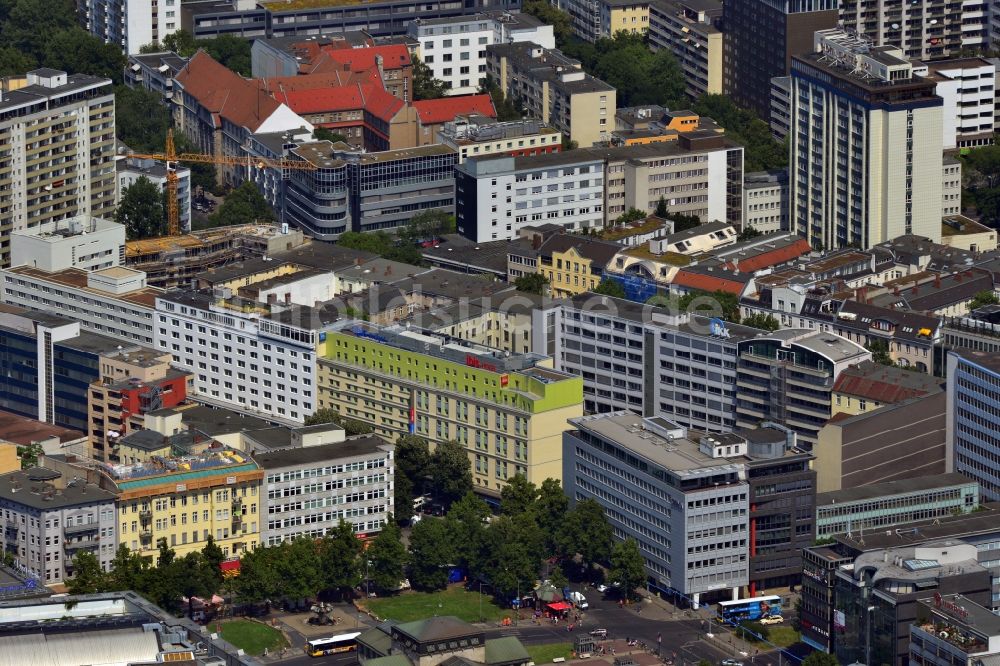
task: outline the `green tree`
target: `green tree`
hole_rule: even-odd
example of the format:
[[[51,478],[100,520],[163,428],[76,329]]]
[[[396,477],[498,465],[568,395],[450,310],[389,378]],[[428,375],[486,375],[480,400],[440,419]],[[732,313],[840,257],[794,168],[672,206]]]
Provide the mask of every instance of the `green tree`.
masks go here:
[[[404,576],[404,568],[407,562],[408,554],[406,549],[402,542],[402,534],[394,519],[390,518],[378,536],[373,540],[365,554],[370,563],[369,576],[377,588],[386,591],[396,590]]]
[[[338,412],[332,408],[320,408],[305,419],[304,424],[307,426],[318,425],[332,423],[339,423],[340,417]]]
[[[273,211],[263,196],[254,184],[250,181],[246,181],[228,195],[218,209],[209,218],[210,225],[215,227],[254,223],[272,222],[275,218]]]
[[[448,512],[445,520],[450,538],[455,548],[455,563],[471,571],[478,568],[487,519],[490,515],[490,510],[487,504],[473,493],[469,492],[463,498],[452,504]]]
[[[780,323],[776,318],[769,314],[765,313],[754,313],[743,318],[741,322],[743,325],[771,332],[776,331],[780,328]]]
[[[762,235],[761,232],[754,227],[747,225],[740,231],[737,237],[737,242],[742,242],[747,241]]]
[[[0,41],[5,47],[14,49],[18,52],[32,57],[39,62],[44,58],[48,41],[58,33],[76,28],[75,8],[71,0],[58,0],[51,2],[44,0],[6,0],[0,10],[2,21],[0,29]]]
[[[572,38],[572,18],[568,13],[557,8],[545,0],[524,0],[521,9],[524,13],[533,15],[544,23],[552,26],[557,45],[563,45]]]
[[[839,661],[834,655],[827,653],[818,651],[814,651],[807,656],[802,662],[802,666],[839,666]]]
[[[124,190],[118,206],[115,211],[115,221],[125,226],[127,238],[133,240],[158,237],[167,234],[167,222],[164,201],[165,196],[161,188],[144,176],[141,176]]]
[[[878,338],[870,340],[870,342],[864,346],[872,355],[872,360],[877,363],[883,365],[892,366],[896,364],[891,357],[888,344],[885,340]]]
[[[416,589],[428,591],[442,589],[447,585],[449,572],[448,565],[453,564],[455,559],[455,549],[444,520],[429,518],[419,522],[413,526],[410,536],[410,578],[412,586]]]
[[[436,238],[441,235],[454,232],[455,221],[453,216],[440,209],[428,209],[415,214],[407,224],[398,230],[398,236],[402,242],[409,243]]]
[[[625,299],[626,295],[624,288],[620,282],[611,278],[604,278],[593,291],[596,293],[616,298]]]
[[[31,443],[27,445],[17,447],[17,454],[20,459],[21,469],[30,469],[38,466],[39,458],[44,454],[44,450],[41,444],[37,443]]]
[[[748,642],[755,643],[768,640],[769,636],[769,632],[767,627],[758,622],[751,621],[739,624],[741,629],[737,630],[737,635],[741,637]]]
[[[164,50],[171,51],[183,57],[187,58],[193,56],[198,48],[198,43],[190,32],[182,29],[174,32],[166,36],[163,41],[162,46]]]
[[[118,139],[137,152],[144,153],[162,152],[164,150],[167,131],[170,126],[170,116],[166,107],[161,102],[159,95],[141,88],[132,88],[122,85],[115,88],[115,115],[116,135]]]
[[[563,554],[568,555],[579,554],[587,563],[606,561],[610,555],[613,541],[613,532],[602,507],[594,499],[585,499],[578,502],[567,514],[560,536]]]
[[[965,165],[975,173],[968,173],[968,168],[966,175],[975,185],[990,188],[1000,187],[1000,146],[993,144],[969,150],[963,157]]]
[[[237,601],[244,604],[257,603],[279,599],[282,593],[282,581],[274,561],[277,548],[261,548],[244,552],[240,560],[240,573],[231,583]]]
[[[433,490],[436,498],[447,507],[473,489],[471,467],[467,452],[461,444],[453,439],[437,444],[431,458],[431,473]]]
[[[89,551],[81,550],[72,559],[73,577],[69,579],[67,586],[70,594],[91,594],[106,590],[106,576],[102,569],[99,561],[95,555]]]
[[[320,544],[319,551],[321,570],[325,574],[324,583],[325,588],[340,590],[355,587],[361,579],[361,569],[359,559],[362,548],[361,542],[354,533],[352,526],[342,519],[336,527],[329,531]]]
[[[484,534],[479,573],[491,582],[497,595],[503,599],[512,598],[519,591],[526,593],[530,590],[537,576],[539,560],[532,551],[530,542],[526,542],[523,531],[524,523],[517,523],[509,516],[499,516],[490,523]]]
[[[685,81],[682,70],[670,50],[662,49],[654,54],[649,48],[643,35],[619,32],[610,39],[599,39],[595,45],[596,57],[592,69],[596,76],[616,88],[618,103],[622,106],[656,104],[674,108],[685,104]]]
[[[49,67],[66,71],[70,73],[80,73],[109,78],[116,83],[121,83],[126,60],[120,48],[113,44],[106,44],[101,40],[80,28],[74,28],[57,32],[48,37],[45,47],[44,64]]]
[[[699,216],[678,214],[674,213],[675,214],[668,214],[667,218],[673,222],[674,226],[674,233],[694,228],[700,225],[700,221]]]
[[[203,568],[202,576],[204,577],[207,587],[211,590],[211,594],[218,592],[222,588],[223,582],[222,565],[226,558],[223,550],[215,541],[213,537],[209,535],[208,540],[201,551],[201,557]]]
[[[522,106],[517,99],[511,99],[507,97],[496,81],[488,75],[480,87],[480,93],[485,94],[489,94],[494,107],[497,113],[497,120],[502,122],[518,120],[522,119]]]
[[[975,294],[969,304],[969,312],[988,305],[995,305],[1000,303],[1000,299],[995,292],[988,290],[984,290]]]
[[[543,275],[539,273],[529,273],[515,279],[514,283],[516,290],[527,293],[542,295],[548,283],[548,279]]]
[[[684,295],[678,300],[678,308],[683,312],[692,312],[701,314],[705,316],[719,316],[723,319],[732,323],[740,323],[739,305],[738,296],[729,292],[718,290],[711,292],[699,291],[695,290]]]
[[[729,98],[723,95],[704,95],[695,102],[693,110],[703,116],[710,117],[726,130],[726,136],[744,146],[744,168],[746,172],[760,171],[787,167],[788,154],[787,144],[774,140],[768,124],[760,119],[753,111],[740,108]]]
[[[339,142],[348,143],[347,139],[344,135],[322,127],[315,127],[312,137],[319,141],[329,141],[332,143],[337,143]]]
[[[412,56],[413,68],[412,76],[413,94],[414,100],[424,100],[441,98],[445,96],[451,85],[446,82],[434,78],[433,73],[430,67],[416,56]]]
[[[37,62],[31,54],[25,53],[15,48],[5,46],[0,48],[0,76],[14,76],[21,75],[37,67]]]
[[[412,485],[414,496],[424,494],[430,490],[431,482],[431,454],[428,440],[422,436],[408,434],[398,437],[395,446],[395,468],[397,477],[404,476],[409,479]]]
[[[252,76],[251,55],[251,40],[246,39],[232,35],[222,35],[214,38],[197,40],[198,48],[203,49],[217,61],[241,76],[246,77]]]
[[[667,218],[668,214],[668,210],[667,203],[664,197],[661,195],[657,203],[654,213],[654,215],[660,218]]]
[[[413,501],[415,497],[413,482],[409,477],[398,472],[398,466],[394,478],[394,498],[395,518],[398,523],[405,523],[411,520],[415,513],[413,507]]]
[[[532,512],[538,525],[544,536],[546,555],[561,555],[559,534],[566,520],[569,509],[569,501],[559,481],[548,477],[539,488],[538,498],[533,507]]]
[[[422,262],[422,256],[418,248],[411,244],[397,243],[390,235],[383,231],[361,233],[357,232],[346,232],[340,235],[337,240],[338,245],[349,248],[371,252],[387,259],[419,266]]]
[[[639,221],[644,220],[647,216],[646,212],[633,207],[631,207],[624,213],[614,220],[613,224],[617,226]]]
[[[108,588],[115,591],[136,590],[141,589],[144,572],[148,566],[148,562],[137,553],[133,552],[126,544],[120,544],[112,561],[109,575]]]
[[[622,589],[628,598],[632,598],[635,594],[635,590],[643,584],[646,579],[645,562],[637,543],[634,539],[630,538],[615,544],[610,555],[610,570],[609,574],[612,580],[621,584]]]
[[[325,587],[324,572],[324,563],[321,556],[321,549],[314,540],[306,537],[301,537],[289,542],[282,542],[277,548],[274,560],[277,566],[277,572],[282,584],[282,595],[290,599],[301,599],[314,597],[318,591]]]
[[[569,583],[569,581],[561,567],[555,567],[551,574],[551,584],[558,589],[564,589]]]
[[[502,514],[515,516],[528,513],[533,507],[538,497],[538,489],[534,484],[528,481],[524,475],[518,474],[508,480],[501,492],[501,501],[500,506]]]

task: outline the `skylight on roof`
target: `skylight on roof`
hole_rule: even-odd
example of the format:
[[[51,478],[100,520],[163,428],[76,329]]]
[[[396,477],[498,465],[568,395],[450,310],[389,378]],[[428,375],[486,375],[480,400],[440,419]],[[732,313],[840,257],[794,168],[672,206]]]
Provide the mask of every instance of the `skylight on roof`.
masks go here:
[[[936,560],[922,559],[911,559],[903,561],[903,566],[909,571],[920,571],[940,567],[940,563]]]

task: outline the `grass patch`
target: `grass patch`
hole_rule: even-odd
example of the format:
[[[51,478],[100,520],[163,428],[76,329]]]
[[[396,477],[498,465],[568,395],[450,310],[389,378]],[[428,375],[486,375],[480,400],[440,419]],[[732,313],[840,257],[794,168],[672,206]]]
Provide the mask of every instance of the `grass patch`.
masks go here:
[[[430,593],[408,591],[392,597],[367,600],[367,607],[381,618],[407,622],[434,616],[454,616],[469,622],[478,622],[480,618],[480,607],[485,621],[496,622],[506,616],[513,616],[513,611],[497,607],[488,595],[480,595],[478,591],[468,592],[460,584],[442,591]]]
[[[800,641],[800,635],[793,627],[789,626],[772,625],[768,627],[768,640],[775,645],[781,648],[786,648]]]
[[[561,657],[567,659],[571,659],[572,649],[572,644],[567,642],[565,643],[557,643],[525,646],[532,660],[536,664],[543,664],[550,663],[555,659]]]
[[[221,632],[223,639],[243,650],[249,655],[258,656],[262,655],[265,648],[272,652],[277,649],[288,647],[288,643],[283,634],[279,631],[262,623],[248,620],[235,620],[222,623]]]

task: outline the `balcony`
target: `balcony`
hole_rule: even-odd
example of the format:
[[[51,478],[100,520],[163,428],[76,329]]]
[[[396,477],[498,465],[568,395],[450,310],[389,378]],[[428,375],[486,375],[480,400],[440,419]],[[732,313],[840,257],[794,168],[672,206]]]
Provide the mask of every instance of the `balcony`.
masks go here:
[[[241,510],[243,503],[242,499],[238,497],[233,497],[232,502],[232,507],[233,511],[237,511]]]
[[[238,525],[242,523],[244,521],[242,520],[243,516],[239,513],[233,513],[232,516],[232,522],[234,525]]]
[[[94,537],[77,541],[65,541],[64,548],[68,554],[69,553],[82,549],[89,549],[98,547],[100,543],[100,538],[96,536]]]
[[[140,520],[145,522],[151,520],[152,516],[152,511],[149,509],[142,509],[139,514]]]
[[[69,536],[70,535],[81,534],[98,531],[100,526],[96,520],[92,522],[72,525],[68,524],[65,525],[63,530],[65,535]]]

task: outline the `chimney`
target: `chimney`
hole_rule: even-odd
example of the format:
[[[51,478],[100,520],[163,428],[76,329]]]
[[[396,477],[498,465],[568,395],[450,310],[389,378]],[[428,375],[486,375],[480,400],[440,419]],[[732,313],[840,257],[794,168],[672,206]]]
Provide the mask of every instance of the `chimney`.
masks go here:
[[[900,295],[900,291],[898,285],[896,285],[893,290],[893,294],[897,296]]]
[[[919,292],[919,288],[917,284],[914,284],[912,288],[911,293],[915,295]]]
[[[540,235],[535,234],[532,238],[532,248],[536,250],[540,248],[541,243],[541,239]]]
[[[941,288],[941,278],[939,273],[935,275],[934,286],[937,290]]]
[[[355,266],[360,266],[362,263],[362,261],[360,257],[357,257],[354,262]]]

